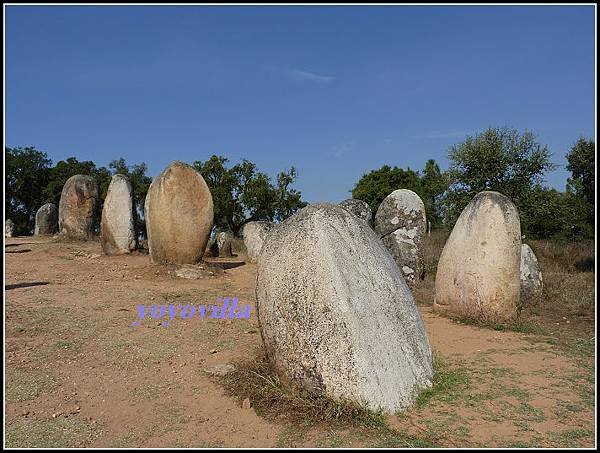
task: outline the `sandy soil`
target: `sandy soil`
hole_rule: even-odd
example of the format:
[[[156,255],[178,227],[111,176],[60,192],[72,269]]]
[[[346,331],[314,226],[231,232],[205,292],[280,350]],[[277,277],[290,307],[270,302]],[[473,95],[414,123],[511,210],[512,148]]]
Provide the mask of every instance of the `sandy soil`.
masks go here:
[[[103,256],[98,242],[59,243],[50,238],[19,237],[5,240],[5,298],[6,433],[8,446],[176,447],[377,446],[377,440],[349,428],[332,431],[330,427],[298,429],[257,416],[253,408],[244,408],[237,399],[228,396],[208,370],[252,356],[262,346],[256,318],[254,288],[257,265],[247,264],[193,280],[175,277],[173,269],[151,264],[148,255]],[[594,446],[594,371],[588,351],[561,347],[560,338],[474,327],[435,315],[428,306],[420,306],[433,350],[443,365],[449,384],[422,405],[402,414],[387,416],[391,428],[439,446]],[[250,319],[174,319],[166,329],[158,320],[144,319],[140,327],[130,326],[137,318],[137,305],[207,305],[224,296],[237,297],[241,304],[251,304]]]

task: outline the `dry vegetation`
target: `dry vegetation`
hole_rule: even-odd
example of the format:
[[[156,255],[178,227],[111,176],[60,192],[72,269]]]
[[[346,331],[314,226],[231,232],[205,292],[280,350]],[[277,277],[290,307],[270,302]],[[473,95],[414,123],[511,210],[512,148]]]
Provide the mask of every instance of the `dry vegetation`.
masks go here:
[[[464,320],[450,320],[431,313],[435,266],[447,235],[436,231],[426,242],[427,278],[415,293],[435,355],[436,374],[433,387],[423,392],[408,412],[385,416],[353,405],[289,391],[282,386],[263,355],[256,317],[242,321],[176,322],[167,329],[149,323],[140,329],[129,328],[138,303],[202,303],[228,293],[254,305],[255,265],[244,265],[206,279],[193,280],[175,279],[170,269],[149,264],[147,256],[101,257],[97,242],[64,244],[15,237],[5,250],[28,250],[7,256],[6,346],[6,446],[183,447],[279,446],[284,447],[529,447],[533,446],[562,447],[594,446],[595,375],[594,272],[589,270],[594,258],[593,243],[529,242],[541,262],[545,285],[543,297],[527,304],[515,325],[483,326]],[[221,376],[209,372],[214,366],[235,365],[235,371]],[[251,401],[251,409],[243,408],[245,399]]]

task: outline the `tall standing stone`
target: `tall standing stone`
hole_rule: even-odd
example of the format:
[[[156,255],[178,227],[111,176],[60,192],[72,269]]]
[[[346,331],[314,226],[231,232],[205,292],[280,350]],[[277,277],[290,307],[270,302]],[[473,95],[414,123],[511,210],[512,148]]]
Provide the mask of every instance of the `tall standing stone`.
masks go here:
[[[121,254],[125,254],[135,250],[137,241],[135,230],[133,192],[132,185],[127,176],[120,174],[114,174],[109,185],[101,216],[101,243],[104,253],[108,255]]]
[[[146,223],[148,238],[149,253],[153,262],[159,263],[192,264],[201,260],[205,250],[213,223],[213,201],[211,193],[202,176],[192,166],[179,162],[173,162],[157,177],[153,181],[148,191],[145,202]]]
[[[438,263],[435,285],[434,311],[447,312],[486,322],[499,322],[511,320],[517,316],[520,293],[520,271],[521,239],[519,215],[516,208],[509,198],[497,192],[485,191],[477,194],[465,208],[459,217],[444,247]]]
[[[217,236],[216,241],[217,239],[218,255],[220,257],[233,257],[232,248],[232,240],[233,238],[231,234],[226,232],[220,232]]]
[[[271,230],[275,226],[272,222],[262,221],[253,221],[245,224],[242,230],[242,235],[247,252],[248,260],[253,263],[257,262],[259,256],[265,239]]]
[[[52,235],[58,232],[58,209],[56,205],[52,203],[47,203],[40,207],[36,213],[34,235]]]
[[[352,213],[366,222],[371,226],[373,225],[373,218],[371,209],[368,203],[362,200],[356,199],[347,199],[338,204],[345,209]]]
[[[7,219],[5,222],[5,237],[14,237],[16,232],[16,228],[14,223],[11,219]]]
[[[59,232],[62,238],[84,240],[92,239],[93,234],[94,222],[96,219],[99,200],[99,192],[97,182],[93,177],[85,175],[74,175],[67,180],[62,190],[59,206]]]
[[[424,203],[416,193],[407,189],[399,189],[388,195],[381,203],[376,213],[374,229],[394,258],[409,286],[413,286],[423,279],[425,274],[424,257],[424,239],[426,231],[426,217]]]
[[[520,276],[521,298],[526,299],[538,296],[540,295],[543,289],[543,282],[542,273],[536,256],[531,248],[528,244],[521,244]]]
[[[314,204],[306,207],[273,229],[266,238],[259,259],[256,293],[259,325],[266,352],[281,382],[292,389],[303,389],[338,400],[345,400],[392,412],[404,409],[414,402],[420,390],[431,385],[433,372],[431,350],[421,317],[411,293],[400,273],[395,261],[374,232],[366,223],[339,206],[330,204]]]

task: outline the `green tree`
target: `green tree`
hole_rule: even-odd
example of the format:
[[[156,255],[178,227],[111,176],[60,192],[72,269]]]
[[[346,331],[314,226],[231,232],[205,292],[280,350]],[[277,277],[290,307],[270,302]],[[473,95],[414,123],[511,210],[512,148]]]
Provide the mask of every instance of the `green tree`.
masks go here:
[[[395,190],[403,188],[412,190],[422,197],[424,196],[421,183],[418,173],[408,168],[407,170],[397,167],[392,167],[385,165],[377,170],[373,170],[367,174],[363,175],[352,190],[352,197],[367,202],[370,206],[374,214],[385,197]]]
[[[448,179],[445,173],[443,173],[437,163],[433,159],[429,159],[426,163],[421,178],[421,183],[424,203],[426,208],[426,212],[428,220],[434,228],[439,227],[442,222],[442,217],[439,206],[441,198],[448,187]]]
[[[37,150],[33,147],[17,148],[5,147],[5,213],[6,219],[10,219],[14,222],[18,234],[31,234],[33,230],[35,221],[35,213],[45,202],[43,190],[48,183],[50,176],[50,168],[51,162],[46,153]]]
[[[214,220],[216,228],[220,230],[229,230],[237,236],[245,223],[256,220],[281,221],[306,205],[301,199],[301,193],[289,187],[297,179],[297,173],[294,167],[287,171],[280,172],[277,176],[277,183],[273,185],[268,175],[258,171],[255,164],[247,160],[243,160],[237,164],[227,169],[228,158],[214,155],[204,162],[195,161],[193,165],[202,175],[211,191],[214,205]]]
[[[572,174],[568,181],[568,191],[581,200],[582,210],[585,212],[587,223],[593,226],[594,222],[595,200],[595,142],[591,139],[580,138],[572,147],[566,156],[568,163],[567,168]]]
[[[527,130],[521,134],[516,129],[500,128],[490,128],[451,147],[448,153],[451,164],[448,172],[450,187],[445,196],[445,223],[452,224],[469,201],[480,191],[491,190],[500,192],[512,199],[521,212],[521,223],[522,231],[527,232],[532,221],[524,209],[533,189],[540,187],[545,173],[556,167],[550,162],[550,154],[547,147],[538,143],[535,135]]]
[[[426,162],[425,168],[421,174],[410,169],[405,170],[401,168],[385,165],[380,168],[362,176],[352,191],[353,198],[365,201],[370,205],[371,210],[375,213],[384,198],[396,189],[408,189],[413,191],[421,197],[425,206],[427,219],[431,222],[433,227],[437,227],[441,222],[439,203],[441,197],[448,185],[446,176],[440,169],[435,160],[431,159]]]
[[[50,171],[50,177],[48,183],[43,191],[45,202],[50,202],[55,203],[58,207],[63,186],[70,177],[79,174],[92,176],[96,178],[100,188],[107,185],[107,180],[110,181],[110,173],[103,167],[97,170],[96,165],[93,161],[86,161],[80,162],[74,157],[70,157],[65,160],[59,161]]]

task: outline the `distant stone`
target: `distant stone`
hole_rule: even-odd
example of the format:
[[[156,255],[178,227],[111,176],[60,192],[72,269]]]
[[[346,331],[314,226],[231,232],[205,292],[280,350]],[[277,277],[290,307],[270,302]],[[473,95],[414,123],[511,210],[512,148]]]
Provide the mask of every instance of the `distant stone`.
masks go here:
[[[134,215],[133,192],[132,186],[127,176],[119,174],[115,174],[111,180],[103,207],[101,219],[101,245],[105,254],[110,255],[131,253],[136,247],[136,236],[134,224]]]
[[[52,203],[46,203],[36,211],[35,222],[34,235],[53,235],[58,232],[58,209],[56,205]]]
[[[218,257],[224,257],[228,258],[233,256],[232,251],[232,241],[233,237],[230,233],[224,232],[220,232],[217,236]]]
[[[259,260],[256,292],[258,320],[266,352],[281,382],[289,388],[302,389],[337,400],[344,400],[391,412],[405,409],[413,403],[421,390],[431,385],[433,373],[431,351],[419,310],[394,260],[372,229],[363,221],[340,206],[329,204],[314,204],[306,207],[273,229],[266,238]]]
[[[538,260],[530,246],[526,244],[522,244],[521,249],[520,272],[521,294],[521,298],[525,299],[538,296],[542,293],[543,287],[543,279]]]
[[[192,264],[201,260],[205,250],[213,224],[213,201],[211,193],[204,179],[192,166],[179,162],[174,162],[152,181],[146,197],[145,206],[149,253],[153,262],[158,263]]]
[[[458,219],[446,243],[439,259],[435,284],[434,311],[445,312],[486,322],[501,322],[511,320],[517,317],[520,292],[520,273],[521,239],[519,215],[516,208],[509,198],[497,192],[485,191],[477,194],[465,208]]]
[[[394,258],[409,286],[414,286],[424,279],[425,274],[424,257],[424,239],[426,231],[426,217],[424,203],[416,193],[407,189],[399,189],[388,195],[381,203],[376,213],[374,228],[384,244]]]
[[[16,234],[16,228],[14,223],[11,219],[7,219],[5,222],[5,237],[14,237]]]
[[[99,200],[99,192],[97,182],[93,177],[85,175],[74,175],[67,180],[62,190],[59,206],[59,232],[61,237],[66,239],[87,240],[92,238],[94,234],[94,222],[96,219]]]
[[[373,226],[373,218],[371,209],[368,203],[362,200],[356,199],[347,199],[338,204],[342,207],[363,220],[369,224],[369,226]]]
[[[257,262],[259,256],[265,239],[269,233],[275,226],[272,222],[260,221],[252,221],[244,225],[242,232],[244,243],[247,250],[247,255],[250,262],[255,263]]]

